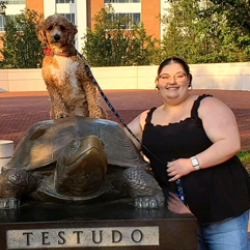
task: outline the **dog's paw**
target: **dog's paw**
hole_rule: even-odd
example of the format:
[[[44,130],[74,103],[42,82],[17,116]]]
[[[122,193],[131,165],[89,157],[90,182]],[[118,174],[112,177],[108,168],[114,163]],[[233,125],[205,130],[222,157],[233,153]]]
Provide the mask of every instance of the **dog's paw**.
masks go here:
[[[90,118],[94,118],[99,119],[97,118],[102,118],[102,114],[98,112],[99,113],[96,112],[94,113],[90,113],[89,116]]]
[[[100,110],[94,112],[90,112],[89,115],[90,118],[97,118],[104,119],[108,119],[108,117],[107,113],[103,110],[100,109]]]
[[[103,119],[108,119],[108,114],[106,112],[102,112],[102,114],[100,118]]]
[[[61,114],[57,114],[54,119],[57,119],[69,117],[69,115],[64,113],[59,113]]]

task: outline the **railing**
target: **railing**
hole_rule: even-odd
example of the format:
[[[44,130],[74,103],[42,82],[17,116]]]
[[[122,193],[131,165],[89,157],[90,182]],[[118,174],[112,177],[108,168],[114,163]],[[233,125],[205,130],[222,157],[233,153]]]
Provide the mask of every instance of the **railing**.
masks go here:
[[[105,0],[104,3],[139,3],[142,1],[140,0]]]
[[[5,0],[5,2],[4,0],[5,4],[25,4],[25,0]]]
[[[74,0],[56,0],[56,3],[74,3]]]
[[[244,62],[242,63],[225,63],[203,64],[191,64],[190,67],[193,78],[193,85],[194,89],[210,89],[233,90],[244,90],[250,91],[250,62]],[[110,67],[91,67],[93,73],[98,82],[104,90],[107,89],[151,89],[151,90],[155,88],[155,78],[158,66],[157,65],[151,66],[142,66]],[[37,69],[0,69],[0,92],[34,91],[46,91],[46,86],[43,79],[42,80],[41,68]]]

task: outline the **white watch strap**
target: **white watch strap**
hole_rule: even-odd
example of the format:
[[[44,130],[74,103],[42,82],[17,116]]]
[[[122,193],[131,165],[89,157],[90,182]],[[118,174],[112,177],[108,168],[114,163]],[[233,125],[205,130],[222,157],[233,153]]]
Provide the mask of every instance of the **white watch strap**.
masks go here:
[[[190,158],[192,159],[191,160],[192,164],[196,171],[199,170],[200,170],[199,162],[198,161],[196,157],[194,156]]]

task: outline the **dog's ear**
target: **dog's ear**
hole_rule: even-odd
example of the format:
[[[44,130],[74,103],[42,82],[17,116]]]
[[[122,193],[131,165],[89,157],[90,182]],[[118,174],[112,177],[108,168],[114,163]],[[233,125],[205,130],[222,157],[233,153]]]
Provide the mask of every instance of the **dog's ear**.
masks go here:
[[[77,34],[78,32],[77,26],[73,24],[72,27],[73,32],[74,30],[74,34]]]
[[[78,33],[77,26],[75,24],[71,23],[70,28],[71,32],[69,34],[68,39],[68,43],[73,43],[75,35],[76,34]]]
[[[45,31],[44,22],[41,23],[37,26],[36,33],[39,40],[43,43],[48,43]]]

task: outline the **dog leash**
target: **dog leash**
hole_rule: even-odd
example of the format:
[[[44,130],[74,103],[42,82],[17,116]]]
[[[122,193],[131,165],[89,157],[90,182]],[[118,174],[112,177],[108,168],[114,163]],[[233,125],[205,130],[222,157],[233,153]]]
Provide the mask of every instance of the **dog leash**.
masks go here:
[[[117,118],[126,129],[141,146],[149,153],[161,164],[165,167],[166,165],[156,156],[144,145],[142,143],[139,139],[131,130],[120,116],[111,103],[107,97],[104,93],[102,89],[94,77],[91,71],[89,65],[88,67],[87,61],[84,57],[83,55],[78,52],[78,55],[84,60],[85,68],[85,69],[92,81],[97,87],[102,97],[105,101],[111,110]]]
[[[125,128],[142,147],[156,160],[163,166],[166,167],[166,164],[165,164],[154,154],[144,145],[142,143],[139,139],[131,130],[120,116],[111,103],[94,77],[92,71],[91,71],[89,66],[88,66],[86,58],[81,54],[77,51],[79,57],[84,61],[85,69],[92,81],[96,86],[102,97],[109,107],[114,114],[121,123]],[[177,194],[182,201],[182,199],[180,198],[184,197],[183,189],[181,185],[181,181],[179,180],[175,182],[179,193],[179,195]],[[174,186],[170,183],[169,182],[170,188],[170,190],[174,191]]]

